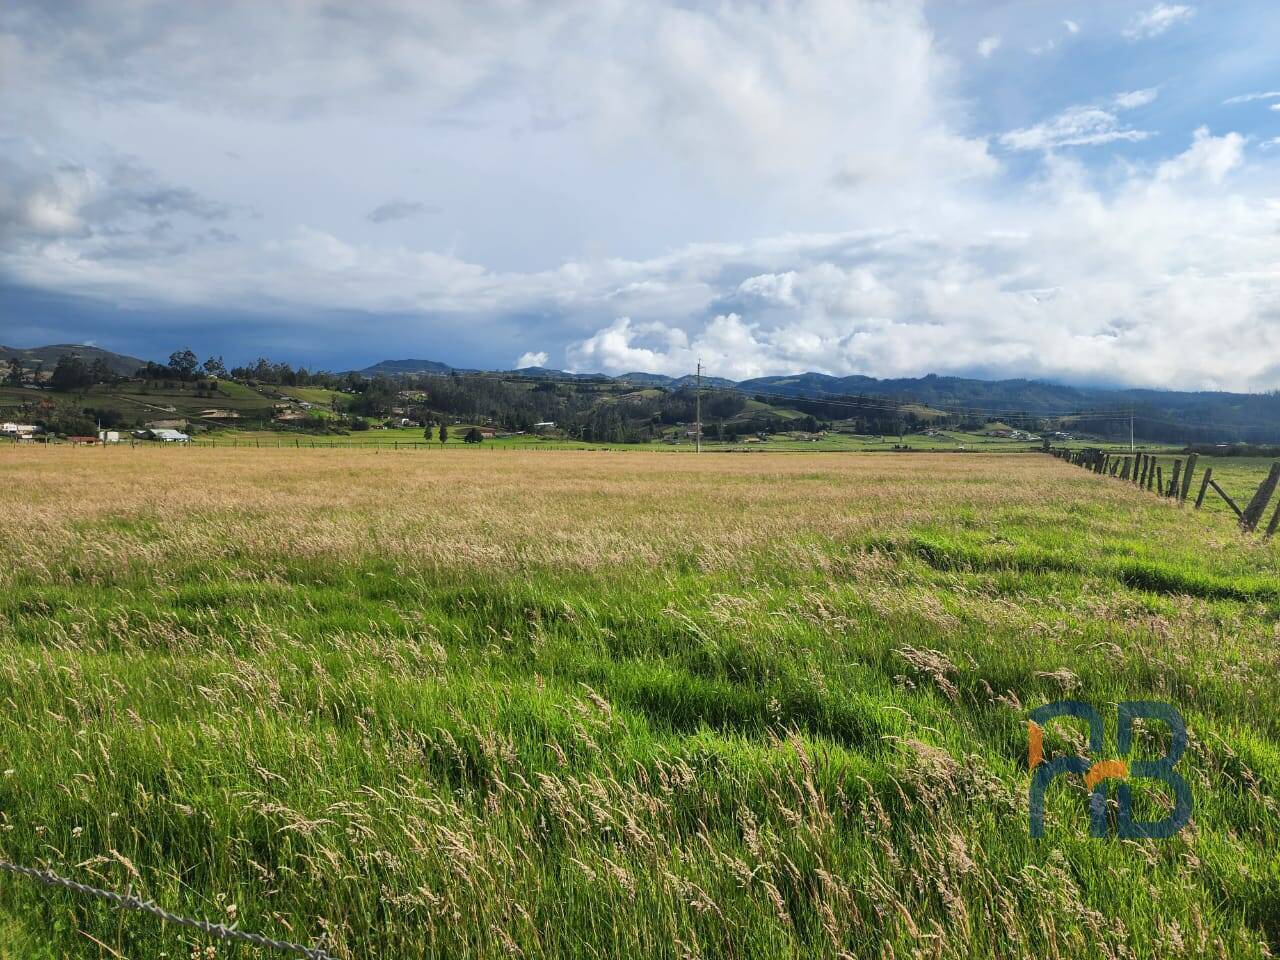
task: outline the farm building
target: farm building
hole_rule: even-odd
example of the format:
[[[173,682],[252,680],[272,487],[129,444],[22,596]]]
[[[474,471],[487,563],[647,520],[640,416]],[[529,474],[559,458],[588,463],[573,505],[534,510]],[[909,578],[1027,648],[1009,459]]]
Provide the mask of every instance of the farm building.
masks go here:
[[[35,425],[25,424],[21,424],[13,422],[6,422],[0,425],[0,434],[11,436],[17,438],[29,438],[41,432],[43,429]]]
[[[164,428],[151,428],[146,431],[147,438],[155,441],[167,443],[184,443],[189,442],[190,437],[186,434],[174,429]]]

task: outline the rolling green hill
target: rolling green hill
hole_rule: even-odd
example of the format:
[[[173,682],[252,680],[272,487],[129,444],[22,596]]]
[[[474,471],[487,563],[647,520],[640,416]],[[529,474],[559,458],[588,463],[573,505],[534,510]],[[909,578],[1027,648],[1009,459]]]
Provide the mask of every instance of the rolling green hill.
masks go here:
[[[957,431],[980,431],[993,420],[1033,432],[1069,431],[1076,436],[1127,442],[1131,431],[1139,441],[1209,444],[1223,442],[1280,443],[1280,393],[1257,394],[1068,386],[1026,379],[990,381],[950,376],[887,379],[807,373],[734,381],[708,376],[696,379],[638,372],[612,377],[533,367],[508,372],[466,370],[435,359],[387,360],[348,374],[312,372],[263,359],[252,367],[232,369],[235,380],[222,379],[215,394],[177,374],[168,379],[152,370],[150,382],[132,380],[61,398],[96,410],[115,409],[128,419],[148,411],[190,417],[210,408],[237,409],[245,418],[269,419],[275,403],[290,398],[371,418],[412,414],[412,419],[462,418],[520,430],[536,422],[555,421],[570,436],[614,442],[653,439],[695,419],[694,384],[703,387],[703,423],[734,428],[739,434],[777,432],[786,421],[805,419],[804,430],[815,430],[814,420],[852,433],[904,435],[926,426]],[[0,360],[15,357],[28,369],[43,363],[46,376],[61,355],[74,352],[89,361],[102,358],[117,375],[132,376],[143,361],[82,344],[0,349]],[[31,394],[0,394],[0,403],[19,407],[32,401]]]
[[[14,348],[0,345],[0,364],[6,364],[15,357],[28,369],[41,365],[47,370],[51,370],[62,355],[69,354],[78,356],[89,363],[101,358],[113,373],[120,376],[132,376],[146,364],[144,360],[88,345],[66,344],[56,344],[31,348]]]

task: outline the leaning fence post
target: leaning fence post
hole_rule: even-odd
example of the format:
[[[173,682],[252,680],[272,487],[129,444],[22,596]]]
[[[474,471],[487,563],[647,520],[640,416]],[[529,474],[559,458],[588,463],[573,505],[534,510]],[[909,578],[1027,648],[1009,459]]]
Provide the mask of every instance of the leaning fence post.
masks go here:
[[[1239,507],[1235,502],[1221,487],[1216,481],[1211,479],[1209,482],[1210,486],[1217,492],[1232,509],[1240,519],[1243,517],[1243,513]]]
[[[1248,532],[1255,530],[1280,480],[1280,461],[1274,461],[1267,477],[1261,484],[1241,516],[1240,523],[1243,531]]]
[[[1212,477],[1212,467],[1206,468],[1195,504],[1195,509],[1201,509],[1204,499]]]
[[[1175,459],[1173,469],[1170,485],[1168,491],[1163,494],[1168,497],[1175,497],[1180,487],[1180,475],[1182,464],[1181,460]]]

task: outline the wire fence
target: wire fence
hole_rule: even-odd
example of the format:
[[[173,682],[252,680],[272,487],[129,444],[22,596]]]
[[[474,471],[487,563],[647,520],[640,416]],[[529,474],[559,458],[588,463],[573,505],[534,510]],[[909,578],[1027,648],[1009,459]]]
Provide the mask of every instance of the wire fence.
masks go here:
[[[1126,455],[1097,448],[1074,449],[1052,448],[1047,451],[1062,460],[1104,476],[1109,476],[1172,500],[1181,506],[1187,503],[1193,488],[1193,479],[1199,455],[1192,451],[1185,459],[1175,458],[1162,462],[1158,456],[1136,452]],[[1226,492],[1213,476],[1213,467],[1207,467],[1203,473],[1194,504],[1195,509],[1200,510],[1210,489],[1219,495],[1236,516],[1242,532],[1251,533],[1257,530],[1280,482],[1280,460],[1274,460],[1266,476],[1243,508]],[[1280,529],[1280,499],[1264,532],[1264,538],[1271,539]],[[1167,478],[1163,469],[1167,463],[1171,468]]]
[[[0,860],[0,871],[28,878],[47,886],[62,888],[79,894],[104,900],[117,909],[137,911],[155,916],[165,922],[196,930],[218,939],[241,942],[264,948],[297,955],[312,960],[336,960],[323,946],[311,947],[238,929],[233,926],[186,917],[170,912],[152,902],[130,894],[123,894],[79,882],[50,871],[28,867]]]

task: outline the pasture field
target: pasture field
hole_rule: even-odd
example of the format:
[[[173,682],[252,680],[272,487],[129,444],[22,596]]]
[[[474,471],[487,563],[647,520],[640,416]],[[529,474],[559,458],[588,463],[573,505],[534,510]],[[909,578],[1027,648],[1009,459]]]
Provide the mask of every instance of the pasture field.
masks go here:
[[[818,440],[799,439],[786,434],[774,434],[766,444],[704,439],[705,451],[796,452],[885,452],[903,444],[915,452],[1027,452],[1040,450],[1040,444],[955,432],[935,437],[912,433],[904,437],[856,435],[832,433]],[[327,435],[235,428],[219,430],[200,436],[196,443],[217,447],[244,445],[260,447],[307,448],[324,446],[347,447],[359,446],[390,447],[439,446],[437,441],[424,441],[422,428],[375,429]],[[612,443],[566,439],[560,437],[523,434],[484,440],[483,448],[590,450],[610,449],[632,451],[692,452],[694,445],[686,439],[677,445],[655,440],[648,443]],[[471,424],[450,424],[447,447],[462,445],[464,435]]]
[[[321,387],[305,387],[281,385],[273,388],[282,395],[315,404],[343,407],[351,400],[350,395],[342,392]]]
[[[1190,510],[1044,455],[827,454],[663,456],[655,453],[318,450],[2,448],[0,460],[0,857],[149,898],[171,910],[298,942],[324,940],[335,957],[880,957],[1069,958],[1264,957],[1280,948],[1280,546],[1240,534],[1227,513]],[[1087,701],[1109,718],[1108,755],[1114,755],[1116,701],[1167,700],[1187,718],[1191,745],[1178,767],[1195,795],[1193,822],[1169,840],[1090,840],[1084,786],[1062,778],[1049,794],[1046,838],[1028,837],[1027,710],[1065,696]],[[273,957],[0,873],[0,957]],[[1061,722],[1045,738],[1049,756],[1082,747],[1077,728]],[[1135,786],[1141,812],[1155,818],[1167,801],[1159,786]],[[1138,751],[1159,755],[1158,730],[1144,729]]]

